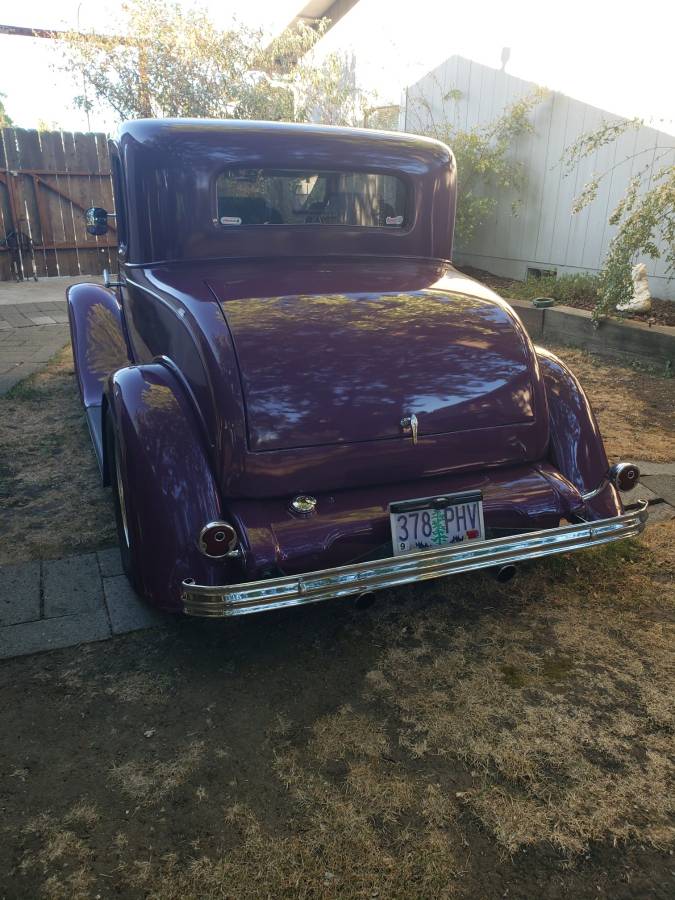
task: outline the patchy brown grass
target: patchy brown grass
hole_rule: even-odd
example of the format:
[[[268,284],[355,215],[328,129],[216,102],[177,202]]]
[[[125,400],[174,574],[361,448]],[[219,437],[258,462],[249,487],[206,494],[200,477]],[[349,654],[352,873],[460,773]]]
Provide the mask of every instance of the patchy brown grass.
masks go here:
[[[3,717],[0,750],[8,774],[1,778],[0,866],[12,896],[55,898],[124,897],[173,898],[367,898],[668,896],[673,832],[675,521],[651,527],[638,539],[525,566],[517,580],[501,587],[488,576],[464,576],[383,593],[373,610],[352,616],[344,603],[237,622],[184,623],[176,630],[117,639],[113,644],[7,663],[0,670]],[[564,349],[559,352],[580,376],[600,417],[611,456],[660,459],[673,426],[666,413],[673,383]],[[69,460],[90,461],[91,490],[97,474],[65,354],[40,378],[0,404],[14,404],[19,418],[31,406],[44,430],[55,426],[40,414],[45,395],[61,398]],[[67,460],[43,453],[49,489],[66,499],[58,522],[82,536],[78,498],[70,483],[55,487]],[[27,493],[28,471],[14,447],[11,456],[20,490],[13,514],[30,517],[40,505]],[[642,404],[639,425],[630,404]]]
[[[115,540],[114,517],[111,499],[101,486],[97,466],[77,391],[70,347],[66,347],[49,362],[45,369],[16,385],[8,395],[0,398],[0,505],[3,521],[3,539],[0,545],[0,564],[35,558],[52,558],[103,546]]]
[[[509,590],[527,606],[511,621],[488,620],[476,631],[440,621],[437,608],[417,617],[415,647],[390,647],[369,677],[373,694],[391,704],[403,723],[399,741],[415,757],[460,758],[473,770],[475,780],[460,800],[510,853],[545,841],[569,854],[587,849],[589,842],[638,840],[659,847],[672,845],[673,736],[675,709],[670,688],[674,677],[675,531],[672,523],[650,529],[640,543],[620,544],[548,563]],[[658,616],[647,610],[655,603],[662,609]]]
[[[202,741],[193,741],[183,750],[175,749],[171,759],[167,761],[145,759],[140,762],[132,760],[113,765],[109,773],[110,782],[120,790],[131,800],[138,803],[157,803],[180,786],[197,767],[205,749]],[[145,729],[151,740],[155,730]]]
[[[220,633],[211,622],[181,629],[174,637],[141,635],[91,653],[51,655],[33,676],[40,689],[29,691],[19,676],[31,661],[17,660],[2,689],[7,721],[0,747],[9,764],[0,852],[18,893],[37,897],[144,896],[151,898],[406,898],[500,896],[510,884],[513,896],[650,896],[672,866],[673,733],[673,637],[675,630],[675,522],[653,526],[639,539],[530,565],[508,588],[485,576],[464,576],[385,593],[371,612],[351,617],[342,604],[289,616],[230,624]],[[23,719],[45,724],[38,767],[10,737]],[[234,666],[223,668],[223,655],[232,656]]]

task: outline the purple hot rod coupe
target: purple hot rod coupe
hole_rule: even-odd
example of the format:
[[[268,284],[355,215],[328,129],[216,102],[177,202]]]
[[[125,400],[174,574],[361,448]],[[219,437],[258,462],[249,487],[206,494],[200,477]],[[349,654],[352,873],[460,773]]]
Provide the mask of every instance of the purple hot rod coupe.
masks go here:
[[[104,483],[112,484],[124,567],[140,595],[164,610],[204,616],[235,615],[371,592],[388,586],[494,566],[506,578],[518,561],[610,542],[641,532],[646,518],[644,503],[624,511],[618,492],[634,486],[640,473],[629,462],[609,467],[597,424],[580,385],[560,359],[532,344],[512,308],[491,291],[451,267],[456,172],[452,152],[440,142],[404,134],[312,126],[232,121],[144,120],[126,124],[110,147],[119,253],[118,280],[70,287],[68,302],[77,377]],[[86,216],[89,233],[104,234],[109,213],[93,207]]]

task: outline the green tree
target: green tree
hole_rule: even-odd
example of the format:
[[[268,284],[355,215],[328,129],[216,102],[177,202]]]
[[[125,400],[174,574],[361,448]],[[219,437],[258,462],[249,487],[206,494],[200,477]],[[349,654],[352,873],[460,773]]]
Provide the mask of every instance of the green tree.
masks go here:
[[[510,152],[515,139],[534,130],[528,114],[545,98],[548,92],[541,87],[510,106],[490,124],[464,130],[452,124],[452,106],[462,99],[463,93],[455,88],[443,93],[440,117],[436,115],[434,108],[425,95],[410,95],[409,105],[417,120],[414,130],[443,141],[452,148],[457,164],[457,209],[454,235],[459,245],[466,246],[471,240],[479,227],[493,215],[501,196],[506,192],[513,198],[512,213],[517,215],[525,179],[524,165],[511,157]]]
[[[599,298],[593,313],[596,321],[613,311],[617,304],[630,299],[633,291],[631,268],[639,256],[665,259],[667,273],[672,277],[675,273],[675,166],[664,163],[675,148],[675,141],[655,147],[651,146],[622,159],[604,172],[596,173],[575,200],[572,211],[576,214],[594,201],[601,183],[620,164],[632,159],[638,170],[628,183],[624,195],[610,215],[609,223],[617,228],[608,248],[600,275]],[[639,118],[611,123],[604,122],[599,129],[581,135],[577,141],[567,149],[563,157],[564,173],[569,175],[581,160],[590,156],[602,147],[614,142],[628,131],[640,128],[644,123]]]
[[[287,30],[270,43],[262,31],[237,24],[224,32],[215,27],[205,10],[150,0],[127,0],[108,32],[122,35],[121,39],[99,34],[69,33],[63,45],[62,68],[87,87],[75,100],[77,106],[89,110],[97,106],[113,110],[120,120],[144,117],[186,117],[258,119],[296,121],[317,120],[335,124],[353,124],[358,118],[361,99],[343,59],[334,54],[319,62],[310,53],[325,30],[325,23],[315,29],[302,25]]]
[[[4,105],[3,100],[7,95],[0,93],[0,127],[12,127],[13,123],[12,120],[6,112]]]

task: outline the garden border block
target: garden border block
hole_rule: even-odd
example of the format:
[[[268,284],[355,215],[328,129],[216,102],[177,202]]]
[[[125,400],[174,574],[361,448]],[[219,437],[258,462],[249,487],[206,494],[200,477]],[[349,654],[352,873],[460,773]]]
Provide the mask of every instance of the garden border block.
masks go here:
[[[516,299],[506,300],[515,310],[532,339],[577,345],[586,350],[631,361],[635,360],[654,365],[662,366],[675,364],[675,327],[655,325],[650,326],[641,322],[602,320],[598,327],[594,327],[591,312],[564,306],[557,306],[545,309],[537,309],[528,301]]]

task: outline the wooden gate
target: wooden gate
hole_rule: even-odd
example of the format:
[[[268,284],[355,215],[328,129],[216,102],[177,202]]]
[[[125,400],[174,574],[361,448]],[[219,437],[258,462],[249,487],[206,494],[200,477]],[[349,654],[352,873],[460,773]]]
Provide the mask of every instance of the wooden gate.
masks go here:
[[[61,275],[100,274],[104,268],[113,269],[116,241],[115,227],[111,225],[109,233],[101,237],[87,235],[84,225],[83,211],[90,206],[99,206],[114,211],[106,135],[99,133],[48,132],[13,128],[0,129],[0,280],[14,279],[17,267],[21,276],[27,278]]]

